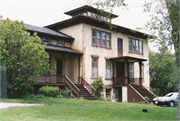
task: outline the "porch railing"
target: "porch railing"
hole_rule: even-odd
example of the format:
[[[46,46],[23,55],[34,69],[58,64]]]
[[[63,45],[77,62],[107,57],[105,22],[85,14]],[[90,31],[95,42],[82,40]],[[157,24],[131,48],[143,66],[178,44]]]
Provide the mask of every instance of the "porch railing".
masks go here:
[[[114,77],[113,79],[113,83],[114,87],[116,85],[124,85],[125,84],[124,80],[125,82],[125,77]],[[131,84],[140,85],[140,78],[128,78],[128,84]]]
[[[128,81],[129,84],[140,85],[140,78],[129,78]]]
[[[136,89],[132,86],[130,85],[132,84],[128,84],[128,102],[144,102],[149,103]]]
[[[75,92],[73,93],[77,93],[76,94],[79,99],[79,93],[80,91],[76,85],[65,75],[65,81],[68,86]]]
[[[79,99],[79,93],[80,91],[74,83],[65,75],[55,75],[49,74],[51,75],[45,75],[37,77],[34,78],[37,80],[37,83],[58,83],[59,84],[60,83],[67,84],[77,96]]]
[[[37,77],[34,78],[37,80],[37,83],[64,83],[65,81],[64,80],[65,76],[63,75],[58,75],[46,74],[48,75],[44,75]]]
[[[86,81],[83,77],[79,78],[81,79],[81,84],[83,84],[90,93],[93,94],[94,98],[95,96],[95,94],[96,90]]]
[[[124,85],[124,77],[114,77],[113,81],[114,80],[113,86],[114,85]]]

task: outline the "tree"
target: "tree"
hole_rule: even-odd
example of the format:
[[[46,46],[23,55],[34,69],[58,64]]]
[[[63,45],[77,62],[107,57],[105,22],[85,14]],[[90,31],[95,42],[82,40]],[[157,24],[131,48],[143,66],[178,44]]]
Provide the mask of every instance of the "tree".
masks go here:
[[[149,50],[149,66],[150,82],[150,86],[152,91],[157,95],[164,95],[170,92],[173,92],[175,87],[176,89],[178,86],[179,85],[174,85],[174,82],[178,83],[178,76],[177,69],[175,68],[173,68],[173,66],[175,63],[175,58],[173,54],[168,51],[164,51],[156,52]]]
[[[41,40],[37,35],[35,32],[32,36],[28,31],[27,33],[26,28],[23,22],[13,21],[9,20],[11,19],[5,19],[7,20],[3,20],[0,26],[0,42],[1,48],[0,46],[1,62],[6,65],[6,69],[7,89],[7,93],[8,97],[20,97],[24,96],[31,87],[29,86],[27,82],[31,82],[35,79],[34,78],[45,73],[45,70],[48,70],[49,66],[49,57],[48,53],[45,52],[45,45],[41,45]]]
[[[179,91],[180,94],[180,83],[179,77],[180,75],[180,63],[179,56],[180,58],[179,39],[179,9],[180,1],[178,0],[154,0],[154,1],[149,3],[145,3],[144,8],[145,6],[145,12],[152,12],[151,19],[151,20],[148,24],[147,22],[146,28],[151,31],[153,31],[153,33],[151,34],[157,35],[157,38],[154,38],[154,40],[152,40],[159,44],[158,45],[160,50],[163,51],[174,49],[175,58],[176,66],[174,66],[174,70],[178,69]],[[180,118],[180,100],[178,103],[178,106],[179,104],[176,117],[179,118]],[[180,95],[179,94],[179,99],[180,97]]]
[[[180,73],[180,58],[179,60],[180,55],[179,30],[179,9],[180,1],[178,0],[154,0],[152,1],[144,4],[145,12],[152,12],[150,22],[147,23],[146,28],[151,31],[155,31],[154,32],[150,34],[157,36],[157,38],[154,38],[153,41],[156,41],[158,44],[161,50],[161,51],[165,51],[167,49],[171,50],[173,47],[175,54],[176,64],[176,68],[178,68],[179,92],[180,93],[180,77],[179,79]],[[178,103],[178,108],[176,117],[180,118],[180,100]],[[107,1],[112,1],[110,2],[115,3],[118,1],[119,1],[124,4],[124,0],[104,0]],[[111,5],[107,4],[107,9],[112,7]],[[98,0],[104,5],[105,5],[103,0]],[[102,4],[98,4],[96,5],[100,5]],[[180,94],[179,96],[180,99]]]

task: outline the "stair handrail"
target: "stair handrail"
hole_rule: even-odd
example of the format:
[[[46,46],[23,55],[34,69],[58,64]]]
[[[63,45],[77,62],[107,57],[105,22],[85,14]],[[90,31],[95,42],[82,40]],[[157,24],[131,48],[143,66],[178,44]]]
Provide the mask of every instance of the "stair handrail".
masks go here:
[[[79,98],[79,93],[80,91],[76,85],[65,75],[65,81],[68,86],[75,92],[78,98]]]
[[[95,94],[96,90],[85,80],[82,76],[81,79],[81,84],[83,84],[92,95],[93,93],[94,98],[95,96]]]
[[[141,86],[141,87],[150,93],[155,97],[157,97],[154,93],[150,91],[143,86]]]
[[[131,87],[143,100],[147,103],[149,103],[137,90],[130,84],[128,84],[130,88]]]

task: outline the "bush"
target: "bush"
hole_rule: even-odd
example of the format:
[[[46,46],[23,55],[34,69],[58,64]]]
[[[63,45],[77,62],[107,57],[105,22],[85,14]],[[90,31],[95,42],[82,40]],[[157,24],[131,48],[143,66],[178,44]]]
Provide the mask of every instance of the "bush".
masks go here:
[[[50,97],[57,97],[57,96],[59,93],[59,87],[49,86],[44,86],[39,89],[39,94]]]
[[[95,95],[97,99],[101,98],[102,96],[101,92],[103,91],[104,87],[103,80],[102,82],[102,77],[97,78],[99,79],[94,80],[92,84],[91,84],[94,88],[96,90]]]
[[[71,98],[72,92],[72,91],[68,89],[64,91],[62,91],[58,94],[61,95],[66,98]]]

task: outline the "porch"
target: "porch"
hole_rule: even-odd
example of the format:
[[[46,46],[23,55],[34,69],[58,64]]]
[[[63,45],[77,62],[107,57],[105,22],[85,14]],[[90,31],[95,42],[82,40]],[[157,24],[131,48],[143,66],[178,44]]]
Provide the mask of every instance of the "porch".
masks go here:
[[[142,78],[142,73],[145,73],[143,72],[142,71],[142,63],[143,61],[147,61],[147,59],[143,59],[134,57],[124,56],[120,56],[122,57],[118,57],[110,58],[111,62],[112,60],[113,67],[112,65],[113,69],[112,67],[113,73],[112,71],[113,79],[112,77],[113,81],[113,87],[118,87],[127,86],[129,84],[137,85],[141,85],[142,87],[142,82],[143,76]],[[135,79],[134,77],[134,63],[138,63],[139,67],[139,75],[136,75]]]

